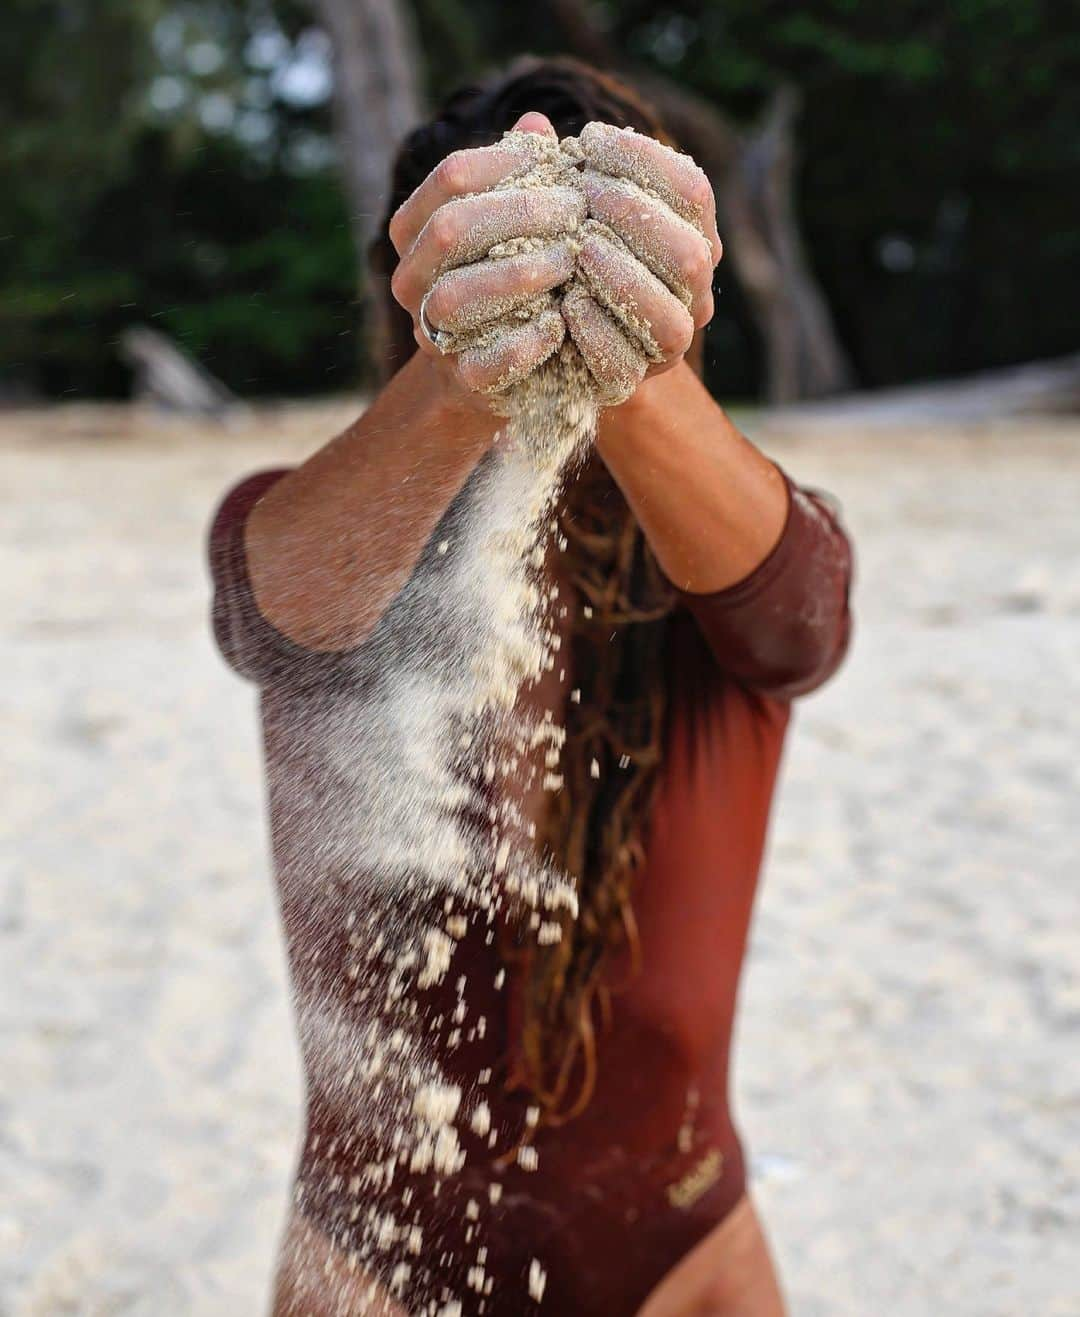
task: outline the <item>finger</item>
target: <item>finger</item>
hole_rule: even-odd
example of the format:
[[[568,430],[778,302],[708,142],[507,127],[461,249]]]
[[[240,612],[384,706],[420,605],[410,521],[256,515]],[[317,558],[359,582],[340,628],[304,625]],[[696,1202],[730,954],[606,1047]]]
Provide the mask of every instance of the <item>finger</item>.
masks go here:
[[[582,174],[582,185],[592,218],[608,226],[626,245],[633,254],[668,286],[675,295],[689,307],[695,326],[707,324],[713,313],[712,282],[714,265],[710,248],[699,232],[662,202],[650,196],[632,182],[612,179],[588,170]]]
[[[653,192],[704,235],[709,244],[714,265],[721,259],[722,248],[716,226],[715,200],[712,188],[705,173],[690,156],[678,152],[647,135],[599,122],[586,124],[579,139],[586,163],[598,172],[629,179],[648,191]]]
[[[560,347],[565,338],[566,326],[558,310],[552,309],[543,312],[523,324],[492,332],[475,346],[462,351],[457,358],[459,374],[467,388],[486,393],[502,392],[531,373]]]
[[[601,401],[606,405],[616,405],[630,397],[645,375],[648,363],[643,353],[629,341],[618,325],[581,285],[575,284],[568,291],[561,305],[562,314],[573,340],[597,383]]]
[[[493,260],[484,260],[452,270],[438,278],[427,296],[425,310],[428,322],[434,328],[454,333],[477,327],[517,310],[541,293],[549,291],[568,281],[573,274],[575,266],[574,254],[566,242],[554,242],[539,250]]]
[[[439,362],[446,360],[446,355],[440,347],[431,340],[419,325],[413,324],[413,338],[420,352]]]
[[[695,326],[689,311],[650,270],[629,252],[604,237],[592,233],[582,244],[578,259],[578,268],[594,297],[640,345],[649,359],[657,362],[684,355],[692,341]]]
[[[432,214],[452,198],[488,190],[535,161],[537,151],[527,142],[504,140],[490,146],[454,151],[445,157],[398,209],[390,221],[389,236],[399,256],[409,249]],[[544,115],[530,111],[521,117],[510,131],[550,137],[556,136],[554,127]]]
[[[549,118],[541,112],[525,112],[513,126],[510,131],[538,134],[557,139],[557,132]]]
[[[391,280],[392,294],[405,307],[414,313],[423,294],[443,271],[484,256],[497,244],[521,237],[552,238],[576,230],[586,212],[586,200],[577,190],[562,186],[546,188],[512,188],[449,201],[432,215],[407,255],[401,260]]]

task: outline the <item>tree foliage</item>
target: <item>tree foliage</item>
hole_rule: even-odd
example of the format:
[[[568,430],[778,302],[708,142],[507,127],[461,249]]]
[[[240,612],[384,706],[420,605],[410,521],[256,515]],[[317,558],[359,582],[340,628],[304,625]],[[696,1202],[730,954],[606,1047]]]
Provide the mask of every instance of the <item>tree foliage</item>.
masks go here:
[[[356,377],[359,279],[333,156],[322,49],[302,0],[6,0],[0,18],[0,387],[53,393],[119,393],[127,383],[114,343],[124,325],[143,320],[171,331],[237,391],[275,393],[326,389]],[[636,65],[666,74],[748,122],[781,82],[799,91],[799,204],[807,250],[863,384],[882,384],[1063,352],[1076,347],[1075,290],[1080,284],[1080,231],[1066,216],[1080,174],[1080,26],[1076,0],[894,0],[819,0],[810,6],[783,0],[594,0],[588,10]],[[500,0],[414,0],[432,99],[521,50],[554,51],[564,42],[549,3],[509,7]],[[726,392],[753,393],[760,383],[760,350],[737,288],[722,266],[718,318],[710,340],[716,381]]]
[[[305,8],[299,4],[201,0],[180,4],[156,0],[19,0],[5,13],[0,113],[5,189],[0,196],[0,359],[9,391],[30,389],[52,395],[122,393],[129,379],[118,350],[119,333],[128,324],[146,322],[168,331],[239,393],[283,393],[341,387],[355,379],[358,350],[356,273],[346,210],[334,167],[325,89],[317,84],[325,59]]]

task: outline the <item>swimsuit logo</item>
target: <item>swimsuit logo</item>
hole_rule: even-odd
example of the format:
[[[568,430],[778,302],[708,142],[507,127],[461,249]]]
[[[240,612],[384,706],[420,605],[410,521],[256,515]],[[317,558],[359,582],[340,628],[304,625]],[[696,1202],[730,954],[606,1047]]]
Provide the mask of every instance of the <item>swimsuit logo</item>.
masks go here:
[[[667,1196],[670,1203],[677,1208],[686,1209],[692,1206],[720,1177],[723,1164],[723,1156],[717,1149],[713,1149],[686,1175],[680,1180],[667,1188]]]

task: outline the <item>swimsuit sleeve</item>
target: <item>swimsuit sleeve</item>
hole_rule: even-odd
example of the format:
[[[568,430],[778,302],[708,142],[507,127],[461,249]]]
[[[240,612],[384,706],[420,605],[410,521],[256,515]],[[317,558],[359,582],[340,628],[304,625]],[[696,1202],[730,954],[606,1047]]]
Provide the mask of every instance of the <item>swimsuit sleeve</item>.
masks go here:
[[[325,682],[343,670],[348,656],[342,653],[309,650],[293,642],[266,619],[258,609],[248,572],[244,536],[247,517],[260,498],[288,469],[261,471],[242,480],[225,496],[214,515],[209,532],[208,553],[213,592],[212,625],[217,646],[227,662],[236,672],[263,687],[285,683],[304,685]]]
[[[785,475],[788,492],[788,512],[780,539],[765,559],[743,580],[720,591],[703,594],[680,592],[683,602],[695,618],[720,668],[743,685],[775,698],[790,699],[817,689],[837,670],[847,650],[851,632],[849,594],[853,570],[851,545],[834,508],[824,495],[797,486]]]

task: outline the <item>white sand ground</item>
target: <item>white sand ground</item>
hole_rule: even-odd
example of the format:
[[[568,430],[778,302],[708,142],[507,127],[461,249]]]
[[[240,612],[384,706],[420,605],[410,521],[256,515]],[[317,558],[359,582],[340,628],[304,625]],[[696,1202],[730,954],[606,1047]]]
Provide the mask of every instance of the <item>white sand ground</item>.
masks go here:
[[[932,432],[811,428],[788,434],[759,421],[756,432],[796,475],[837,493],[859,542],[858,643],[841,677],[800,711],[786,766],[743,1002],[738,1091],[758,1189],[798,1317],[1080,1315],[1080,535],[1080,423],[1043,423]],[[2,468],[0,855],[0,1313],[237,1317],[262,1312],[297,1130],[300,1094],[279,931],[267,866],[253,694],[221,666],[208,639],[200,538],[213,500],[237,474],[310,450],[350,411],[337,405],[265,414],[242,432],[203,431],[117,409],[81,408],[0,416]]]

